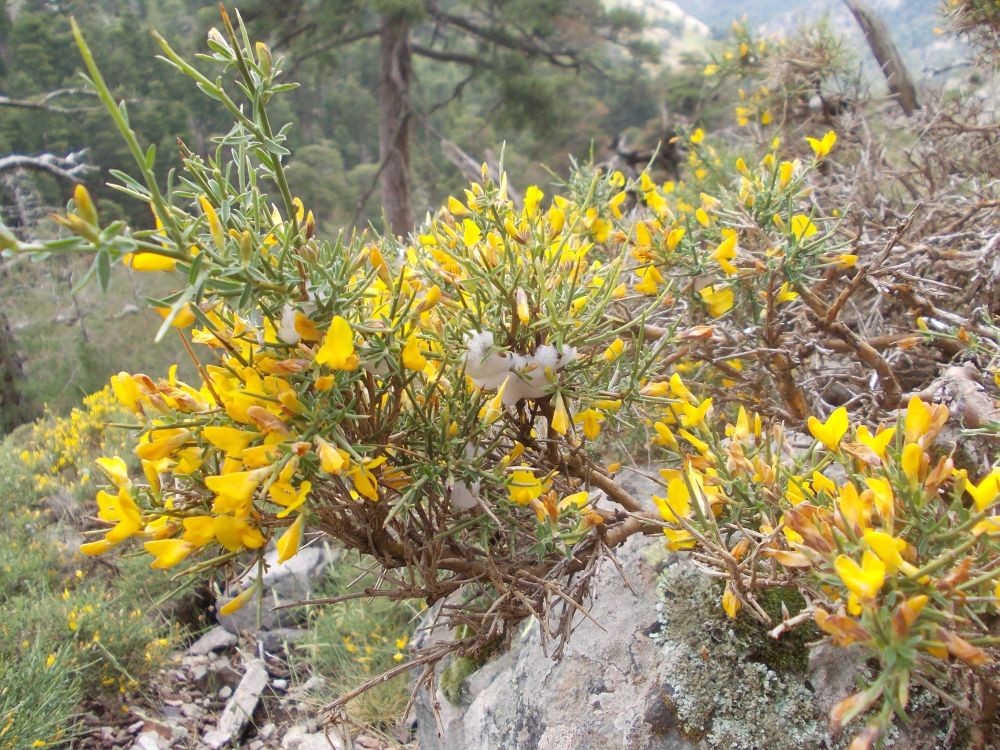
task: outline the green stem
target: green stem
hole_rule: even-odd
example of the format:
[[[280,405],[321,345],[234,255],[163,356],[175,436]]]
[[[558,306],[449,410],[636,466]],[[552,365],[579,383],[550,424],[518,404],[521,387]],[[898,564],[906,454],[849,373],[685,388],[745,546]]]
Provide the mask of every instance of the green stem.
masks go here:
[[[155,175],[147,164],[145,155],[136,137],[114,99],[75,20],[71,18],[72,33],[97,93],[125,141],[142,174],[150,193],[151,200],[158,216],[163,223],[175,245],[182,247],[181,235],[173,216],[156,183]]]

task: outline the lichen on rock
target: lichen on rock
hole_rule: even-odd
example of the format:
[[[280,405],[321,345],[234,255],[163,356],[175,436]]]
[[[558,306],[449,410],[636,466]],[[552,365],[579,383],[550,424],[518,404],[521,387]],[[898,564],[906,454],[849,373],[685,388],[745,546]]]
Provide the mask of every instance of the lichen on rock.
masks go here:
[[[763,649],[759,639],[767,637],[764,630],[729,620],[719,606],[720,590],[718,584],[685,562],[675,562],[664,569],[659,582],[659,630],[654,636],[669,662],[670,685],[664,685],[664,701],[672,705],[684,731],[702,747],[738,750],[765,748],[772,750],[798,750],[802,748],[837,748],[845,745],[830,736],[822,713],[817,709],[815,692],[808,686],[808,673],[800,667],[808,662],[790,655],[787,669],[778,670],[761,657],[778,653],[774,648]],[[799,651],[805,647],[798,639],[788,647]]]

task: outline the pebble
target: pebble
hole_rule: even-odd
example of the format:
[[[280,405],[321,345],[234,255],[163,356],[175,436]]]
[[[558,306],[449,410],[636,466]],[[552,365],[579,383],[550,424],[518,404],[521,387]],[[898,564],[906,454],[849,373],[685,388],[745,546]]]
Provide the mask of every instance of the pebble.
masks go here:
[[[219,698],[224,700],[229,698],[233,694],[233,689],[227,685],[220,688],[217,693]]]

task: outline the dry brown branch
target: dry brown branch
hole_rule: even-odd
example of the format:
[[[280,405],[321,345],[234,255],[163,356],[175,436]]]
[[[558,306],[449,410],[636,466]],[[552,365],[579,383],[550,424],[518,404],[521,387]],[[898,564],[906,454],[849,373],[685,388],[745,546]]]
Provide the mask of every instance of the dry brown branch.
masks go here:
[[[840,321],[827,322],[829,310],[820,299],[802,284],[797,284],[796,289],[814,315],[814,322],[819,328],[829,331],[853,348],[859,360],[876,371],[882,384],[883,394],[880,405],[887,410],[896,408],[901,400],[902,391],[892,369],[881,354]]]

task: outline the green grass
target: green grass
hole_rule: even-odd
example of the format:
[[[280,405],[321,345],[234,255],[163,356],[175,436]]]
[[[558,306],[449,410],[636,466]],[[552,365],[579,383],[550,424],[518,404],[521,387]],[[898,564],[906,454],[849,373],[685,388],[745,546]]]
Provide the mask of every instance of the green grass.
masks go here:
[[[103,387],[111,375],[120,371],[145,372],[154,377],[165,376],[170,363],[180,362],[182,377],[193,377],[193,371],[174,332],[159,344],[153,342],[161,321],[157,314],[145,307],[144,297],[160,297],[176,286],[171,275],[159,273],[135,273],[119,265],[114,268],[108,290],[104,293],[93,280],[74,296],[71,290],[86,272],[89,259],[67,258],[35,262],[19,262],[0,278],[0,299],[11,324],[18,352],[23,362],[24,377],[18,385],[19,394],[39,413],[45,405],[57,413],[66,413],[85,395]]]
[[[89,710],[121,711],[126,694],[141,687],[180,636],[180,630],[155,603],[177,586],[165,574],[148,570],[148,559],[136,556],[101,562],[81,555],[76,549],[81,537],[77,523],[93,513],[93,482],[88,472],[94,458],[120,443],[120,437],[95,427],[86,410],[77,410],[75,417],[47,417],[30,429],[23,428],[0,442],[0,606],[4,614],[0,621],[0,750],[28,748],[37,741],[48,747],[64,746],[72,740],[80,708],[86,703]],[[57,494],[63,509],[81,503],[81,513],[57,516],[52,498]]]
[[[309,614],[309,636],[300,646],[296,666],[300,671],[310,671],[325,678],[327,689],[326,700],[331,700],[349,691],[406,659],[406,645],[413,630],[413,619],[420,611],[418,605],[392,602],[385,598],[351,600],[334,605],[313,608]],[[405,675],[368,690],[348,704],[347,710],[353,719],[375,729],[391,729],[401,720],[410,696],[410,682]],[[342,559],[332,569],[317,596],[330,597],[376,585],[375,579],[367,575],[356,581],[364,562],[358,562],[356,566]]]

